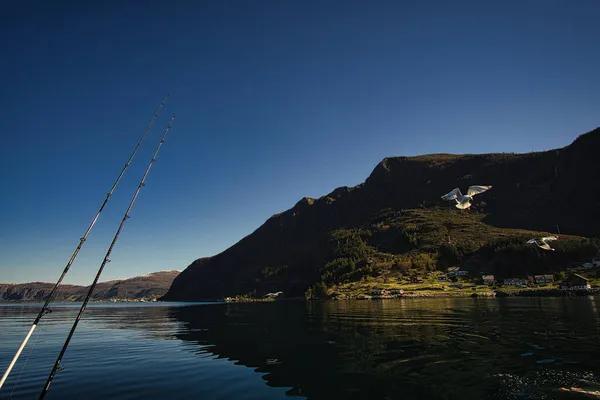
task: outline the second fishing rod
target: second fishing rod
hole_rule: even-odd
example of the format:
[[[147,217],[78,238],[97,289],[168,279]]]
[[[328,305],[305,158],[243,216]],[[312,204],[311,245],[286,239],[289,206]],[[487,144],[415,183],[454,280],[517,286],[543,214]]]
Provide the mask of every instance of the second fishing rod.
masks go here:
[[[39,397],[40,400],[44,398],[55,375],[59,368],[62,359],[73,336],[73,335],[91,297],[106,264],[110,261],[109,257],[121,232],[126,220],[130,218],[129,214],[138,196],[141,189],[145,184],[146,178],[152,166],[156,161],[156,157],[170,129],[175,117],[173,115],[152,157],[136,190],[124,215],[102,262],[83,302],[57,359],[51,371]]]
[[[71,267],[97,221],[99,217],[132,161],[142,143],[145,139],[159,114],[170,95],[167,94],[154,114],[150,122],[118,176],[114,182],[110,190],[107,194],[103,202],[88,227],[83,236],[81,237],[78,245],[72,254],[69,260],[57,281],[50,292],[33,323],[6,370],[0,380],[0,389],[3,386],[26,345],[31,336],[42,318],[46,313],[50,312],[48,306],[54,299],[60,285]]]

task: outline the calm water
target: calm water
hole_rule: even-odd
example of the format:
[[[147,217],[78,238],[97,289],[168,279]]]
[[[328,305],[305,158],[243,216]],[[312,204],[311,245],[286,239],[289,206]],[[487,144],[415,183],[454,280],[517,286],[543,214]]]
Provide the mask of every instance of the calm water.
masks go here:
[[[321,303],[287,302],[255,304],[95,304],[88,308],[61,364],[65,369],[58,373],[48,393],[47,399],[281,399],[291,396],[315,399],[584,399],[584,395],[558,391],[562,387],[577,386],[600,390],[600,298],[442,299],[418,299],[371,301],[334,301]],[[77,305],[57,305],[34,335],[0,394],[1,399],[36,399],[78,309]],[[0,306],[0,372],[3,372],[39,309],[39,305],[4,305]]]

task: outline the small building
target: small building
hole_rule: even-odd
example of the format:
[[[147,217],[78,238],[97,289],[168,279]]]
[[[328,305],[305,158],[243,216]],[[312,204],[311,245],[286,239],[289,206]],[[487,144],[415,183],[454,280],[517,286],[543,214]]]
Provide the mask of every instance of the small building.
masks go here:
[[[458,282],[454,282],[449,285],[451,287],[459,288],[463,288],[463,284]]]
[[[483,275],[482,277],[483,283],[484,285],[488,285],[489,286],[494,284],[495,283],[495,279],[494,275]]]
[[[413,276],[411,279],[411,283],[423,283],[423,277],[420,275],[416,275],[418,276]]]
[[[534,275],[534,283],[537,284],[542,284],[553,283],[554,281],[554,276],[551,274],[545,274],[543,275]]]
[[[448,276],[445,274],[441,274],[437,276],[438,280],[438,281],[443,282],[448,282]]]
[[[371,295],[374,296],[389,296],[390,293],[385,289],[374,289],[371,291]]]
[[[469,275],[469,271],[467,270],[461,270],[460,267],[456,266],[452,267],[447,268],[447,275],[448,277],[461,276],[467,276]]]
[[[589,262],[584,263],[582,266],[585,268],[591,269],[592,268],[596,268],[600,267],[600,257],[596,256],[597,257],[591,258],[593,259]]]
[[[526,286],[527,282],[525,279],[515,278],[508,278],[503,280],[503,284],[507,286],[517,286],[522,287]]]
[[[592,287],[591,286],[588,279],[578,274],[574,273],[570,274],[566,281],[566,284],[567,288],[572,289],[589,289]]]
[[[277,291],[279,292],[268,293],[263,297],[267,298],[276,298],[282,295],[284,293],[281,291]]]

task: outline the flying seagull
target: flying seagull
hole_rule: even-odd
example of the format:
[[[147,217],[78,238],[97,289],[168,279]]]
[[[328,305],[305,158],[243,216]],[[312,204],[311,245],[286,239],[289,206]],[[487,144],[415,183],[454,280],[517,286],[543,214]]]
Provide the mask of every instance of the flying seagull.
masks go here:
[[[452,189],[452,191],[441,197],[444,200],[456,200],[456,207],[460,209],[467,209],[471,206],[471,202],[476,194],[482,193],[492,188],[492,186],[484,186],[474,185],[469,187],[466,195],[462,194],[459,188]]]
[[[527,243],[532,244],[534,243],[539,247],[543,249],[548,250],[555,251],[555,249],[550,247],[548,243],[550,241],[558,240],[558,237],[554,236],[550,236],[548,237],[544,237],[539,240],[535,238],[534,239],[530,239]]]

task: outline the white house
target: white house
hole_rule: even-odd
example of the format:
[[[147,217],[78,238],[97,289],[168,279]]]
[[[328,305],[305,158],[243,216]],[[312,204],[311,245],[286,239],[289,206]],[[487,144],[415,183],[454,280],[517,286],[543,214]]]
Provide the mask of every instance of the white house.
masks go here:
[[[552,274],[546,274],[544,275],[535,275],[534,278],[534,282],[537,284],[545,284],[554,282],[554,278]]]
[[[526,286],[527,281],[523,279],[517,278],[509,278],[503,280],[503,284],[509,286]]]
[[[264,296],[267,298],[276,298],[283,294],[283,292],[281,291],[277,291],[279,292],[268,293]]]

